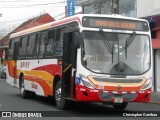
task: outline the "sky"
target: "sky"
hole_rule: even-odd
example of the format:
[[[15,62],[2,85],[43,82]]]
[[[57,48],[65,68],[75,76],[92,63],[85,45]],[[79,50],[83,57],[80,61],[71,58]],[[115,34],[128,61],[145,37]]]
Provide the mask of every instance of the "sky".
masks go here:
[[[45,13],[48,13],[57,20],[63,17],[64,17],[64,15],[66,3],[67,0],[0,0],[0,14],[2,14],[2,16],[0,18],[0,36],[1,36],[7,33],[15,28],[22,23],[27,20]],[[76,9],[77,12],[81,11],[81,7],[76,7],[77,11]]]

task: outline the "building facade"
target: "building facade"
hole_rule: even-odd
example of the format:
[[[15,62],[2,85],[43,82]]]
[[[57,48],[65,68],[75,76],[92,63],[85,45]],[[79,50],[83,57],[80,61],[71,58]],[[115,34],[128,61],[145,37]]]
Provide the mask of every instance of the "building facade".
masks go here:
[[[137,0],[137,17],[144,17],[154,15],[160,14],[160,0]]]
[[[159,75],[160,67],[160,14],[156,15],[153,15],[145,17],[142,17],[145,19],[149,21],[151,30],[152,41],[153,53],[153,62],[154,60],[153,65],[154,65],[153,68],[154,68],[153,71],[154,69],[153,73],[154,87],[154,91],[160,92],[160,73]]]
[[[137,17],[143,18],[147,20],[150,24],[152,38],[153,54],[153,61],[154,65],[153,68],[154,66],[153,77],[153,81],[154,91],[160,92],[160,73],[159,75],[160,67],[160,0],[137,0]]]
[[[137,0],[97,0],[99,1],[95,0],[85,0],[79,1],[81,0],[76,0],[76,5],[78,5],[82,6],[83,10],[83,13],[86,14],[92,14],[90,13],[95,14],[120,14],[126,16],[133,17],[137,17]]]

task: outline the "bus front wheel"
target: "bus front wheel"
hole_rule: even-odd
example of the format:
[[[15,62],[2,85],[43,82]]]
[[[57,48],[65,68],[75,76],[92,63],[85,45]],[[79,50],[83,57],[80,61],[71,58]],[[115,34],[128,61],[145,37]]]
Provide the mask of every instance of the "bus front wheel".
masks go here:
[[[68,102],[64,97],[62,94],[61,81],[58,81],[58,83],[56,85],[54,94],[55,98],[55,100],[57,108],[63,110],[68,108]]]
[[[123,103],[113,104],[113,106],[115,109],[119,109],[122,110],[126,108],[128,104],[129,103],[125,102]]]

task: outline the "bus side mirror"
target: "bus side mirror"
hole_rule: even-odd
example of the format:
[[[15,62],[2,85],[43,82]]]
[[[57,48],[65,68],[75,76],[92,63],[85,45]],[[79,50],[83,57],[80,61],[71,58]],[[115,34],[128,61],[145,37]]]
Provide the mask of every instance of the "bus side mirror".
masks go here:
[[[83,61],[83,65],[86,66],[87,66],[87,61]]]

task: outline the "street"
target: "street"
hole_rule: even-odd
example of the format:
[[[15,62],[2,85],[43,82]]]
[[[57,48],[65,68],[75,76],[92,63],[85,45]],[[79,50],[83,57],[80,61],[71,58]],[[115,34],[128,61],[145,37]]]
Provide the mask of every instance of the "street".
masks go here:
[[[52,114],[52,116],[59,117],[75,117],[82,118],[95,116],[98,117],[110,117],[117,116],[115,117],[123,116],[123,113],[121,112],[115,112],[115,108],[114,110],[113,107],[109,105],[103,106],[102,104],[98,103],[80,103],[72,102],[71,106],[72,105],[70,110],[65,111],[61,111],[56,108],[55,104],[52,100],[51,98],[46,98],[38,96],[37,96],[31,99],[22,99],[19,93],[19,89],[11,87],[12,86],[8,85],[4,79],[1,79],[0,82],[0,111],[22,111],[20,112],[27,111],[39,111],[37,112],[43,111],[41,112],[47,111],[49,115]],[[160,110],[160,105],[156,104],[148,103],[147,104],[143,103],[129,103],[128,107],[122,112],[127,113],[132,113],[132,112],[136,113],[136,111],[146,111],[152,111],[152,113],[153,113]],[[133,118],[135,117],[131,117],[129,118]]]

